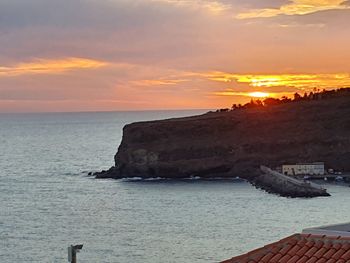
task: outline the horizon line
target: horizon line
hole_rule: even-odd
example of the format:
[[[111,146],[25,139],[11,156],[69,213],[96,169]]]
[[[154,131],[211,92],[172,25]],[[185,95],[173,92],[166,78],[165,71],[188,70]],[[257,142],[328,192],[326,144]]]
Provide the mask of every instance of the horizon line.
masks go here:
[[[9,112],[5,112],[7,111],[1,112],[0,110],[0,115],[3,114],[49,114],[58,113],[56,114],[63,113],[104,113],[123,112],[147,112],[176,111],[198,111],[202,110],[204,111],[209,110],[207,111],[215,110],[217,109],[215,109],[195,108],[197,109],[154,109],[134,110],[108,110],[104,111],[94,110],[88,111],[90,110],[82,111],[25,111],[21,111],[15,112],[17,111]]]

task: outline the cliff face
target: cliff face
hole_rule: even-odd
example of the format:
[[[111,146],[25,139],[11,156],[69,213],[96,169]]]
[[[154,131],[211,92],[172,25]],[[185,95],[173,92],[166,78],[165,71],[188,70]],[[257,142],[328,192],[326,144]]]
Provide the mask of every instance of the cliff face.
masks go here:
[[[249,179],[256,176],[258,167],[262,164],[272,167],[287,163],[323,161],[329,167],[350,171],[350,96],[348,91],[344,96],[316,101],[305,101],[295,102],[255,109],[241,109],[230,112],[214,113],[208,113],[200,116],[129,124],[124,127],[122,142],[115,157],[116,166],[107,172],[97,174],[97,177],[112,177],[116,178],[129,177],[158,177],[179,178],[195,176],[206,177],[233,177],[238,176]]]

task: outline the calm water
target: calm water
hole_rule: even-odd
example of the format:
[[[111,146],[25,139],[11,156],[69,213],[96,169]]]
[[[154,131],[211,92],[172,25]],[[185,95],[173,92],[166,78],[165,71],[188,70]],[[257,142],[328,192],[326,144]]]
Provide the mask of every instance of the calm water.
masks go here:
[[[28,114],[0,114],[0,262],[67,262],[67,245],[83,243],[84,247],[78,258],[78,262],[150,262],[216,262],[284,237],[307,227],[350,221],[350,188],[339,185],[327,185],[332,198],[292,199],[277,197],[255,189],[246,183],[230,181],[160,181],[95,180],[85,175],[88,171],[106,169],[113,164],[113,157],[120,142],[123,124],[139,120],[147,120],[178,116],[192,115],[200,112],[163,112]]]

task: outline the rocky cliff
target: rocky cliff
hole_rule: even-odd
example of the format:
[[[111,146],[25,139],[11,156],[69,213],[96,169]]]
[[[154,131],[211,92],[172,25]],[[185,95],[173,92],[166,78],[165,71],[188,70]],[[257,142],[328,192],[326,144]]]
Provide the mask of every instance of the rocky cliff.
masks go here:
[[[134,123],[125,126],[123,130],[123,138],[115,158],[115,167],[95,175],[100,178],[107,177],[117,178],[130,177],[156,177],[179,178],[199,176],[204,178],[221,177],[237,177],[251,179],[255,177],[261,164],[273,167],[287,163],[324,161],[327,167],[343,170],[350,171],[350,93],[348,88],[342,95],[321,100],[299,101],[272,106],[252,109],[240,109],[228,112],[212,112],[198,116],[165,120]]]

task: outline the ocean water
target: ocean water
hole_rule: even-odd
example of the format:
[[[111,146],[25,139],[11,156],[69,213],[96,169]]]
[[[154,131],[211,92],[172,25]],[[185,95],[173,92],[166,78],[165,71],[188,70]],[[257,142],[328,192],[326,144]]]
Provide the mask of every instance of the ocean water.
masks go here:
[[[309,227],[350,221],[350,186],[331,184],[325,185],[333,196],[310,199],[294,199],[278,197],[256,189],[246,182],[230,180],[218,181],[185,180],[181,181],[157,180],[97,180],[87,176],[87,172],[110,168],[113,163],[113,157],[121,140],[122,128],[125,124],[140,120],[149,120],[197,114],[202,111],[173,111],[151,112],[65,113],[35,114],[0,114],[0,262],[67,262],[67,247],[71,244],[85,244],[78,256],[78,262],[132,262],[136,263],[171,262],[217,262],[274,241]]]

